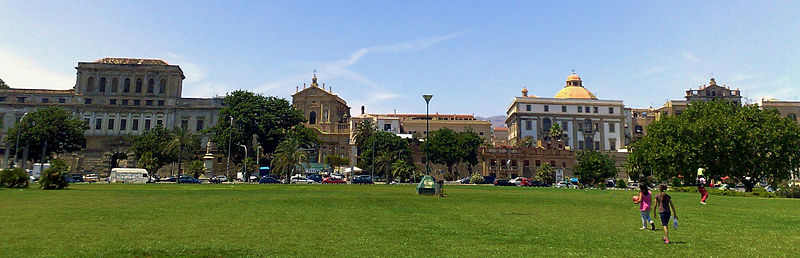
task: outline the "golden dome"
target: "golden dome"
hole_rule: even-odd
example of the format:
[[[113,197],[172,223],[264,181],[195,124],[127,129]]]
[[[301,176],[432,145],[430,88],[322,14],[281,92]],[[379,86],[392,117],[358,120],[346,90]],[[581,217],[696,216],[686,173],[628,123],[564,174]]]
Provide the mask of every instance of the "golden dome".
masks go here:
[[[567,86],[559,91],[554,98],[567,99],[592,99],[596,100],[598,98],[592,93],[583,87],[577,86]]]
[[[573,72],[572,74],[568,76],[567,81],[581,81],[581,78]]]

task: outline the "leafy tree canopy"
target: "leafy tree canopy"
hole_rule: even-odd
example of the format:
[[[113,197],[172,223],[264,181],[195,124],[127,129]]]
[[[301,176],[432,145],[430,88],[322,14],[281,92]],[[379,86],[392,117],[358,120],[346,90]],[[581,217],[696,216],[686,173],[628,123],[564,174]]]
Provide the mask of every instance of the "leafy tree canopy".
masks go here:
[[[579,152],[577,158],[578,164],[575,168],[575,174],[583,184],[593,185],[607,178],[613,177],[618,173],[618,169],[616,168],[614,159],[609,155],[594,151],[582,151],[584,152]]]
[[[368,170],[373,168],[373,158],[374,160],[374,173],[378,173],[397,160],[401,160],[410,163],[411,159],[407,141],[398,136],[388,132],[379,131],[372,134],[365,142],[364,149],[359,156],[359,166],[363,169]]]
[[[71,114],[65,110],[54,106],[49,106],[29,113],[19,122],[9,129],[6,135],[6,139],[7,145],[12,153],[16,153],[17,147],[21,148],[29,144],[29,160],[40,160],[42,156],[43,143],[47,145],[45,156],[48,156],[53,153],[66,153],[80,150],[86,145],[86,138],[83,134],[88,127],[83,121],[76,118]],[[15,146],[17,137],[19,132],[19,146]]]

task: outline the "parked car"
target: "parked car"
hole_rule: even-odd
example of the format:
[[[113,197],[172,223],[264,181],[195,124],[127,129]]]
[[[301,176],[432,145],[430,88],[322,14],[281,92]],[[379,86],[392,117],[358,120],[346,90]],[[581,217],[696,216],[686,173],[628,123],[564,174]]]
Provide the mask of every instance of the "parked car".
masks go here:
[[[323,177],[319,174],[308,174],[307,177],[308,179],[312,180],[316,183],[322,183],[323,179]]]
[[[199,180],[189,175],[181,175],[178,180],[178,183],[185,184],[199,184],[200,182]]]
[[[494,180],[494,185],[497,186],[517,186],[517,185],[507,180],[496,180],[495,182]]]
[[[471,180],[470,177],[465,177],[461,179],[458,181],[462,184],[470,184]]]
[[[324,179],[323,178],[322,184],[346,184],[346,182],[344,180],[335,178],[336,177],[328,177]]]
[[[310,184],[314,183],[314,181],[306,177],[300,176],[293,176],[290,181],[291,181],[291,184]]]
[[[612,188],[615,187],[616,183],[614,179],[607,179],[605,183],[606,187]]]
[[[338,179],[344,179],[344,175],[337,173],[336,174],[332,174],[331,177]]]
[[[162,182],[177,182],[177,178],[173,176],[169,176],[169,177],[160,178],[159,181]]]
[[[223,175],[217,175],[208,180],[210,183],[214,183],[218,184],[220,183],[227,182],[228,179],[227,176]]]
[[[370,176],[368,175],[359,175],[352,179],[351,183],[354,184],[373,184],[373,182]]]
[[[84,174],[83,179],[86,182],[90,182],[90,183],[94,182],[98,182],[99,181],[99,177],[97,174],[93,173],[87,173],[89,174]]]
[[[563,181],[558,181],[555,186],[557,188],[569,188],[570,183]]]
[[[82,175],[78,174],[69,174],[68,179],[69,182],[72,183],[83,182],[83,178]]]
[[[493,184],[495,181],[495,177],[491,176],[483,176],[484,180],[482,184]]]
[[[260,184],[282,184],[282,182],[276,178],[272,176],[268,175],[261,177],[258,182]]]
[[[523,181],[526,180],[530,180],[530,179],[523,177],[516,177],[508,181],[518,186],[521,186]]]

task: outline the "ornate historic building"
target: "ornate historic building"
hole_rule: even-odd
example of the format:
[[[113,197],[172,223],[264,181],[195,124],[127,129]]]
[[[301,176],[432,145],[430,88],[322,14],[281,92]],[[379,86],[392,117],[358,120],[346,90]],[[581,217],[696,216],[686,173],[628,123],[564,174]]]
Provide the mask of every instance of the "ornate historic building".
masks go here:
[[[659,116],[679,115],[694,101],[706,101],[720,99],[728,100],[729,101],[736,105],[742,105],[741,98],[740,89],[731,89],[725,85],[718,85],[714,78],[710,78],[710,81],[708,85],[700,85],[697,90],[692,89],[686,90],[685,100],[668,100],[663,107],[659,108],[659,112],[656,117],[657,120]]]
[[[310,156],[310,162],[315,163],[322,163],[326,155],[336,155],[344,157],[350,157],[350,108],[345,101],[338,96],[332,93],[331,88],[325,89],[325,85],[320,86],[317,82],[315,74],[309,87],[304,84],[301,91],[298,86],[295,94],[292,95],[292,105],[297,109],[302,111],[307,121],[304,125],[314,130],[320,141],[320,145],[314,150]]]
[[[530,137],[535,141],[549,141],[551,127],[557,124],[563,132],[561,138],[565,148],[576,150],[616,150],[622,148],[625,143],[625,115],[623,101],[619,100],[600,100],[591,92],[584,88],[580,77],[574,73],[567,77],[565,86],[552,98],[544,98],[528,94],[527,88],[523,88],[521,97],[515,97],[508,109],[506,123],[509,129],[509,141],[513,144],[519,144],[525,137]]]
[[[5,89],[0,91],[0,113],[3,135],[24,113],[33,111],[40,107],[54,105],[65,108],[88,125],[86,148],[68,157],[73,169],[78,172],[90,172],[107,173],[113,167],[136,164],[128,150],[128,143],[123,139],[128,135],[138,135],[158,125],[162,125],[168,128],[181,127],[193,133],[214,125],[218,119],[217,114],[222,105],[222,98],[181,98],[184,77],[181,67],[154,59],[116,58],[104,58],[91,62],[78,62],[76,82],[72,90]],[[203,142],[204,147],[207,140],[205,136]],[[6,153],[6,161],[10,154]]]

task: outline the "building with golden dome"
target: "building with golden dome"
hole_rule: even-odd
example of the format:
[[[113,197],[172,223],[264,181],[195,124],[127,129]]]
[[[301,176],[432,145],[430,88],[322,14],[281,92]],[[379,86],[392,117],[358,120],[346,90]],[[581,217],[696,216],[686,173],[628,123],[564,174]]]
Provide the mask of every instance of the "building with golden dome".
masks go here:
[[[508,135],[509,143],[518,144],[528,136],[534,140],[556,145],[550,147],[577,150],[616,150],[622,148],[625,144],[625,116],[623,100],[600,100],[592,92],[585,88],[581,78],[574,72],[567,77],[566,84],[553,98],[545,98],[527,94],[528,90],[524,87],[521,97],[515,97],[508,109],[506,123],[509,129]],[[555,140],[550,131],[556,125],[564,132]]]

